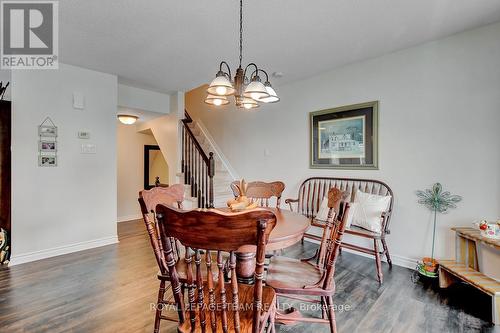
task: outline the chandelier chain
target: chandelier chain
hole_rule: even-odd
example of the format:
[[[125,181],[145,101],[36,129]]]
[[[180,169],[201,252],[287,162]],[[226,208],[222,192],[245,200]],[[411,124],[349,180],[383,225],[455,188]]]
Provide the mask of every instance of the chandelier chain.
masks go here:
[[[226,105],[229,104],[228,96],[234,95],[237,108],[253,109],[259,107],[260,103],[277,103],[280,99],[270,84],[267,72],[261,69],[254,63],[250,63],[243,69],[242,63],[243,61],[243,0],[239,0],[239,66],[236,71],[234,79],[231,74],[231,69],[228,63],[225,61],[220,62],[219,70],[207,89],[208,94],[205,100],[205,103],[216,106]],[[258,75],[260,71],[265,75],[265,83],[262,83]],[[247,70],[250,75],[247,77]]]
[[[240,35],[239,44],[240,42],[239,49],[239,53],[240,51],[239,58],[239,65],[241,68],[242,64],[242,60],[243,42],[243,0],[240,0],[240,32],[239,30]]]

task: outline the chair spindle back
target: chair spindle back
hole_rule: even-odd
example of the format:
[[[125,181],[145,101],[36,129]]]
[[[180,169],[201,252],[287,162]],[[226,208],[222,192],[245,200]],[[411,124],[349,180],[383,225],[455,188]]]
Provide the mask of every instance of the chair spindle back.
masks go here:
[[[164,250],[180,321],[184,323],[187,319],[183,311],[185,307],[174,259],[172,247],[168,239],[173,237],[179,240],[186,248],[186,256],[188,285],[193,286],[188,293],[188,307],[189,319],[192,332],[198,324],[203,331],[226,332],[231,328],[236,332],[240,332],[240,307],[249,305],[239,303],[239,291],[236,273],[236,259],[235,252],[244,245],[254,245],[256,249],[255,284],[253,290],[253,309],[252,332],[256,333],[260,331],[260,316],[262,305],[262,295],[265,253],[265,247],[269,235],[276,223],[276,217],[272,212],[262,209],[239,213],[227,213],[215,210],[196,210],[183,212],[160,204],[156,211],[162,245]],[[217,265],[219,272],[219,276],[223,276],[224,265],[222,252],[229,252],[230,283],[226,284],[222,278],[218,279],[215,286],[211,267],[212,263],[212,251],[217,251]],[[204,253],[207,276],[203,279],[201,267],[203,258],[202,249]]]
[[[184,199],[184,186],[180,184],[176,184],[168,187],[155,187],[149,190],[140,191],[138,200],[140,205],[143,218],[158,265],[161,273],[166,275],[168,271],[164,257],[157,223],[156,223],[154,215],[152,219],[150,213],[154,213],[157,204],[175,205],[179,208],[182,208],[182,202]],[[172,245],[175,247],[177,256],[179,252],[177,248],[175,239],[171,239]]]
[[[285,184],[283,182],[279,181],[270,182],[268,183],[260,181],[252,181],[254,182],[247,183],[246,196],[254,202],[257,202],[259,206],[264,207],[269,207],[270,201],[273,197],[276,197],[276,208],[280,206],[282,194],[285,188]],[[240,181],[235,181],[231,183],[231,188],[235,197],[240,196],[240,191],[239,189]]]
[[[333,278],[335,273],[335,265],[338,255],[340,248],[346,225],[346,220],[347,220],[350,207],[349,203],[345,202],[343,205],[343,212],[342,216],[340,220],[335,220],[329,229],[330,229],[330,236],[327,243],[327,250],[325,258],[325,278],[323,284],[323,289],[330,289],[334,288],[334,282]]]

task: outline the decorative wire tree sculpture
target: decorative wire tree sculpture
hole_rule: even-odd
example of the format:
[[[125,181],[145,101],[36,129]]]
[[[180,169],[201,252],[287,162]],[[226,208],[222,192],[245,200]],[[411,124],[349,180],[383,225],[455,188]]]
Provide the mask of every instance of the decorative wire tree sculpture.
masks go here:
[[[426,189],[423,191],[416,191],[416,194],[419,199],[417,202],[424,205],[428,208],[434,213],[433,220],[433,230],[432,247],[431,258],[430,262],[432,267],[435,262],[434,258],[435,236],[436,231],[437,213],[447,213],[450,208],[455,208],[457,207],[456,203],[460,202],[462,199],[462,197],[458,195],[452,195],[450,192],[446,191],[443,192],[441,183],[435,183],[431,189]],[[424,269],[425,267],[417,266],[417,269],[422,272],[420,268]],[[430,273],[436,273],[431,270]]]

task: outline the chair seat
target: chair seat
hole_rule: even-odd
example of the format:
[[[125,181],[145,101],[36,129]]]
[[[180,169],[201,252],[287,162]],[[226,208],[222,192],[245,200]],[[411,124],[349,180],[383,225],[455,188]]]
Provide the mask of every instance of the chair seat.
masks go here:
[[[179,277],[180,282],[187,282],[187,276],[188,268],[186,262],[182,256],[176,263],[176,270]],[[217,252],[211,252],[212,264],[211,268],[214,280],[218,280]],[[202,277],[206,280],[207,274],[207,269],[204,259],[200,265]],[[161,274],[161,272],[158,272],[158,277],[161,281],[162,279],[170,281],[169,274]],[[193,280],[196,274],[196,266],[193,260],[191,267],[193,275]],[[224,265],[229,257],[227,253],[223,252],[223,259]]]
[[[352,225],[347,229],[346,228],[345,233],[373,239],[378,239],[382,238],[382,234],[381,233],[373,232],[363,228],[356,226]]]
[[[322,272],[312,264],[295,259],[284,257],[273,257],[270,262],[270,263],[265,284],[275,289],[277,293],[289,293],[298,289],[301,289],[305,286],[310,286],[315,284],[322,278]]]
[[[240,328],[240,333],[248,332],[252,332],[253,313],[254,287],[246,284],[238,284],[238,289]],[[275,307],[276,301],[276,292],[271,288],[264,285],[262,293],[262,304],[261,323],[266,322],[274,311],[270,311]],[[186,321],[178,326],[178,332],[185,333],[190,332],[197,333],[203,331],[200,324],[199,307],[197,307],[195,330],[191,330],[190,314],[187,310],[185,315]],[[219,293],[217,293],[215,310],[216,314],[216,332],[223,332],[221,320],[222,312],[222,304],[220,300]],[[204,305],[206,321],[206,332],[212,332],[207,292],[204,293]],[[227,315],[228,332],[235,332],[234,323],[234,312],[228,308]],[[226,290],[226,296],[227,304],[231,307],[232,303],[231,301],[233,297],[230,284],[226,282],[225,286]],[[197,300],[198,295],[196,292],[195,299]]]

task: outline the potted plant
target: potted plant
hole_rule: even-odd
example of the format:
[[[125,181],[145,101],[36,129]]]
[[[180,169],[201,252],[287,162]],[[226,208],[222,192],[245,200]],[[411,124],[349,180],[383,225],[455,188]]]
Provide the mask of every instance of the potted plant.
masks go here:
[[[435,183],[430,190],[428,189],[416,191],[419,203],[425,206],[433,212],[433,227],[432,246],[431,257],[424,257],[421,263],[418,263],[417,270],[420,274],[430,277],[437,277],[438,262],[434,257],[435,237],[437,218],[437,213],[441,213],[443,214],[447,213],[450,208],[457,208],[456,204],[462,200],[462,196],[454,195],[447,191],[443,191],[441,183]]]

